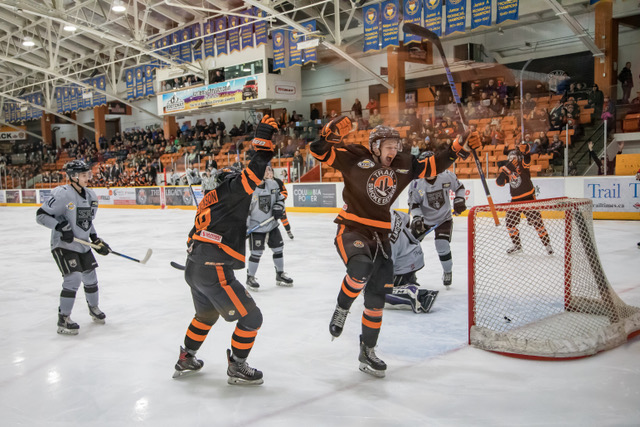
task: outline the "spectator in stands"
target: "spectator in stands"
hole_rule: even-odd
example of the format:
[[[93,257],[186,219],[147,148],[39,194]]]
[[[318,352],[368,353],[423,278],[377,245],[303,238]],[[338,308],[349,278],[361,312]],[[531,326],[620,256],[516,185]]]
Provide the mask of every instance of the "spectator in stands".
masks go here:
[[[483,92],[488,96],[486,97],[490,98],[494,91],[497,91],[497,86],[494,79],[489,79],[488,82],[483,89]]]
[[[540,131],[537,139],[538,143],[537,152],[541,154],[546,154],[549,147],[549,140],[547,136],[545,131]]]
[[[569,130],[573,130],[573,138],[577,140],[581,138],[584,134],[583,128],[579,120],[579,116],[575,116],[569,112],[567,115],[567,120],[566,124],[569,126]]]
[[[293,169],[292,173],[293,177],[294,180],[298,180],[302,175],[303,173],[304,163],[304,159],[301,154],[300,150],[296,149],[296,150],[293,157]]]
[[[383,120],[377,109],[373,109],[373,113],[369,118],[369,127],[374,128],[379,125],[383,123]]]
[[[564,147],[563,141],[560,140],[558,134],[554,134],[552,139],[547,150],[547,154],[551,154],[555,164],[561,163],[563,157],[563,153]]]
[[[354,103],[351,108],[351,112],[352,112],[355,119],[357,119],[362,116],[362,107],[361,103],[358,98],[356,98]]]
[[[181,77],[178,77],[174,78],[171,84],[173,89],[175,89],[182,88],[184,85]]]
[[[568,175],[571,176],[577,176],[578,173],[577,168],[574,163],[573,160],[569,160],[568,165]]]
[[[286,146],[283,148],[282,153],[282,157],[287,157],[285,158],[293,157],[297,149],[296,145],[294,144],[293,139],[289,138],[288,138]]]
[[[525,114],[529,114],[531,110],[535,107],[536,103],[535,99],[532,98],[531,93],[527,92],[526,94],[525,92],[525,97],[522,103],[523,107],[523,110]]]
[[[625,66],[621,71],[618,76],[618,81],[620,81],[623,94],[621,102],[623,104],[628,104],[630,98],[631,90],[633,87],[633,79],[631,69],[631,62],[627,62]]]
[[[372,98],[371,97],[365,108],[369,110],[369,114],[372,115],[374,111],[374,110],[378,108],[378,104],[377,101]]]
[[[592,141],[588,141],[588,148],[591,159],[595,162],[598,167],[598,175],[605,175],[604,165],[605,159],[606,149],[604,154],[599,159],[593,150],[594,143]],[[610,160],[606,155],[606,175],[615,175],[616,155]],[[624,146],[624,141],[618,141],[618,148],[617,155],[622,154]]]
[[[224,122],[223,123],[220,117],[218,117],[216,125],[216,128],[219,142],[222,144],[224,133],[226,126]]]
[[[218,165],[217,162],[213,156],[209,156],[205,164],[205,169],[210,172],[215,169],[216,170],[218,169]]]
[[[241,131],[240,130],[235,123],[232,127],[232,128],[229,133],[230,136],[233,137],[239,136],[241,135]]]
[[[225,78],[222,72],[222,70],[218,69],[216,69],[213,78],[213,83],[215,83],[224,82]]]
[[[493,132],[490,124],[487,124],[484,129],[480,134],[482,145],[485,146],[491,144],[493,140]]]
[[[607,96],[605,96],[603,106],[603,112],[600,119],[607,121],[608,130],[613,133],[615,129],[616,107],[614,102]]]
[[[563,127],[566,122],[566,114],[567,112],[561,100],[558,100],[553,108],[549,114],[550,118],[550,128],[553,130],[559,130]]]
[[[320,113],[315,104],[314,104],[310,112],[310,120],[314,121],[320,119]]]
[[[497,97],[492,97],[490,101],[490,105],[489,108],[493,117],[499,116],[503,116],[504,114],[504,107],[503,105]]]

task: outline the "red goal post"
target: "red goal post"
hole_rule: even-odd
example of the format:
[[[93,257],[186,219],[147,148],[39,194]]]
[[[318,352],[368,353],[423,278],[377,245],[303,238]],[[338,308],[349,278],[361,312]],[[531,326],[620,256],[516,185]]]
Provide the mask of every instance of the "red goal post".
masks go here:
[[[502,218],[500,227],[495,226],[489,206],[476,206],[469,211],[468,222],[469,343],[475,347],[515,357],[550,360],[580,358],[618,346],[631,337],[640,333],[640,309],[624,303],[609,284],[602,268],[595,243],[592,215],[592,203],[589,199],[557,198],[496,205],[498,213]],[[522,245],[522,251],[515,254],[506,254],[512,243],[505,224],[506,215],[521,219],[517,227]],[[525,215],[540,212],[544,227],[533,228]],[[541,236],[545,233],[549,236],[554,254],[548,255]]]

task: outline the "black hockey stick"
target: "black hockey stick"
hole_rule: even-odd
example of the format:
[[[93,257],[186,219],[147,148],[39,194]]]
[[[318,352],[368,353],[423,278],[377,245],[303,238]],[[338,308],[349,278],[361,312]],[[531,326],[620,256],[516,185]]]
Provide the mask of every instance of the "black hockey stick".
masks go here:
[[[138,263],[142,264],[146,264],[152,254],[152,249],[148,249],[143,259],[141,260],[137,259],[121,253],[116,252],[109,248],[108,250],[110,254],[113,254]],[[97,250],[102,248],[103,246],[99,245],[86,241],[74,237],[74,241],[81,244],[92,247],[92,248]]]
[[[184,271],[186,268],[186,266],[173,261],[171,261],[170,264],[173,268]]]
[[[437,48],[440,54],[446,74],[449,85],[455,100],[458,114],[466,131],[468,128],[457,89],[439,37],[434,33],[427,29],[412,23],[405,23],[403,26],[403,31],[420,37],[426,39],[434,44]],[[487,184],[481,164],[475,149],[472,148],[471,151],[473,155],[475,162],[490,208],[496,227],[500,224],[494,204]]]

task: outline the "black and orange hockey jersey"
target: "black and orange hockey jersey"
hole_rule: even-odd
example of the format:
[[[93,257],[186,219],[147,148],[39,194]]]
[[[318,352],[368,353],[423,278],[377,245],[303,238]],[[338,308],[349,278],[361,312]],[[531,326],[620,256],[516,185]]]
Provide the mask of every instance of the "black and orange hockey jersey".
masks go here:
[[[426,159],[420,160],[408,153],[398,152],[389,168],[376,161],[371,153],[366,147],[359,145],[346,145],[342,143],[332,143],[320,139],[310,144],[311,153],[317,159],[340,171],[344,179],[343,199],[345,203],[342,210],[334,222],[357,228],[364,227],[387,234],[391,228],[390,208],[403,189],[408,186],[413,179],[431,177],[447,169],[455,161],[457,154],[465,158],[467,154],[457,142],[454,142],[454,149],[450,148]]]
[[[509,182],[511,199],[514,202],[535,199],[535,189],[532,182],[530,173],[531,157],[527,145],[523,144],[524,147],[520,147],[520,151],[525,153],[520,155],[515,163],[505,165],[500,168],[496,181],[497,185],[502,186]]]
[[[246,224],[253,192],[258,185],[262,182],[267,165],[273,156],[273,152],[265,151],[257,151],[248,165],[239,175],[224,180],[213,190],[207,193],[199,203],[195,219],[195,223],[189,237],[193,240],[188,257],[193,262],[206,265],[227,265],[234,269],[245,268],[245,250]]]

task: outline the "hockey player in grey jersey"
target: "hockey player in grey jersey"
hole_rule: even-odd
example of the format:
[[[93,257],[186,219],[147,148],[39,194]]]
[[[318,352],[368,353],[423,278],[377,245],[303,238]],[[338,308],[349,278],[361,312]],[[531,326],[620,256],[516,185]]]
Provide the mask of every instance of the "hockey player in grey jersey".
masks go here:
[[[284,244],[277,222],[283,217],[285,210],[284,197],[281,193],[280,186],[273,177],[273,169],[267,165],[263,182],[255,189],[249,210],[248,229],[251,229],[273,216],[274,220],[266,223],[252,232],[249,239],[250,251],[247,274],[247,288],[258,291],[260,286],[255,276],[266,244],[272,249],[276,275],[276,285],[288,287],[293,286],[293,281],[284,271],[283,248]]]
[[[385,295],[385,303],[391,306],[410,306],[414,313],[427,313],[431,308],[439,292],[420,288],[415,273],[424,267],[424,255],[419,241],[410,228],[410,216],[406,213],[394,210],[391,217],[392,221],[392,231],[390,236],[394,269],[394,285],[392,293]]]
[[[443,276],[443,284],[448,289],[452,282],[452,259],[450,245],[453,225],[449,192],[453,190],[455,194],[453,211],[458,215],[466,210],[465,197],[465,188],[453,172],[446,170],[432,178],[417,179],[412,182],[409,188],[409,195],[408,200],[410,212],[412,217],[411,228],[417,236],[422,235],[435,226],[435,246],[444,271]]]
[[[63,276],[62,288],[58,313],[58,333],[63,334],[76,335],[79,331],[79,325],[70,318],[78,288],[83,282],[85,295],[89,308],[89,314],[95,322],[104,324],[106,316],[98,307],[99,300],[97,275],[95,270],[98,265],[89,247],[74,241],[74,237],[85,241],[89,240],[101,248],[96,250],[101,255],[109,254],[109,245],[97,236],[93,223],[98,206],[98,201],[95,193],[86,187],[91,177],[90,167],[83,160],[72,160],[65,165],[64,169],[71,183],[56,187],[51,194],[51,198],[37,210],[37,223],[51,229],[51,246],[52,254]]]

